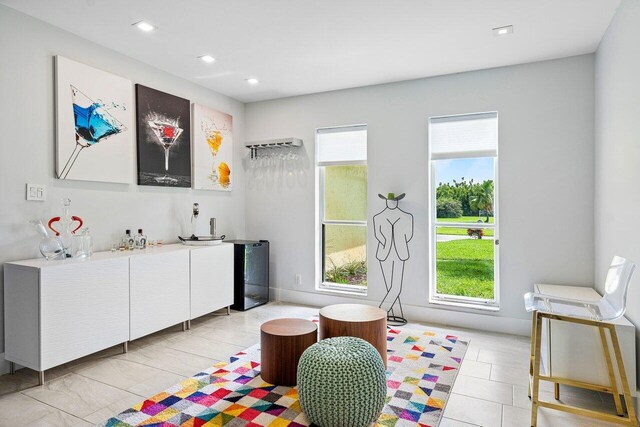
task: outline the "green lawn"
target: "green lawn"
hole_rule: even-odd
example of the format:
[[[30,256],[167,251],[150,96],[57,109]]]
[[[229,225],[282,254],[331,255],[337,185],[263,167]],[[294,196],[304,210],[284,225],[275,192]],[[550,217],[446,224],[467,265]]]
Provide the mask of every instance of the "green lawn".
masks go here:
[[[441,294],[455,295],[491,299],[493,298],[494,268],[493,264],[494,242],[490,240],[465,239],[445,242],[437,242],[437,262],[437,291]]]
[[[477,222],[480,218],[484,221],[487,217],[478,217],[464,216],[459,218],[437,218],[437,222],[452,222],[469,223],[469,228],[473,228],[472,224]],[[437,234],[444,235],[467,235],[467,228],[462,228],[438,227],[437,230]],[[484,236],[494,236],[494,230],[492,229],[484,229]],[[489,221],[490,224],[494,223],[494,218],[490,216]]]
[[[486,219],[486,217],[468,216],[461,216],[463,217],[455,218],[437,218],[438,223],[439,222],[444,222],[473,223],[477,223],[478,220],[482,220],[484,222]],[[490,224],[494,223],[494,218],[490,216],[489,221]]]

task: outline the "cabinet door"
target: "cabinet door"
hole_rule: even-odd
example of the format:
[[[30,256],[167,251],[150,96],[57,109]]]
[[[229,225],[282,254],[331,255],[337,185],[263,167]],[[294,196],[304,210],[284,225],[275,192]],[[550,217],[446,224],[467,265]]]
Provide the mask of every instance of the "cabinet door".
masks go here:
[[[41,369],[47,369],[129,340],[129,264],[126,258],[80,262],[48,266],[41,269],[40,278],[40,311]]]
[[[233,304],[234,300],[233,291],[234,282],[233,275],[234,257],[233,244],[223,244],[217,246],[195,249],[191,250],[191,318],[195,318]]]
[[[189,251],[185,249],[162,253],[149,253],[130,257],[130,319],[130,335],[133,340],[157,331],[180,323],[189,319]]]

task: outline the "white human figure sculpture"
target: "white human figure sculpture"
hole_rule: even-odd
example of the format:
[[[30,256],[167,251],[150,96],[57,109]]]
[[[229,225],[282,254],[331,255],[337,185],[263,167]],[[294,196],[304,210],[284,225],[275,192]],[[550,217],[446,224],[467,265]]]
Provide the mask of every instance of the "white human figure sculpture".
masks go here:
[[[405,263],[410,257],[408,242],[413,238],[414,220],[413,215],[398,208],[398,202],[405,197],[404,193],[397,196],[393,193],[389,193],[387,197],[379,194],[380,198],[386,200],[386,209],[373,216],[374,234],[378,242],[376,256],[380,264],[386,289],[386,294],[379,306],[388,312],[388,320],[402,324],[406,323],[403,312],[400,297],[402,290]]]

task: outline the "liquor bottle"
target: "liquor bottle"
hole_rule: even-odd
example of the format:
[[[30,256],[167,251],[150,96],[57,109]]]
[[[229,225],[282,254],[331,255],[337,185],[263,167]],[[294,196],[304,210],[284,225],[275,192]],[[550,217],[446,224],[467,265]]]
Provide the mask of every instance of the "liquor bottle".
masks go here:
[[[138,233],[135,237],[135,245],[136,249],[146,249],[147,243],[147,236],[143,234],[143,229],[138,229]]]
[[[124,236],[122,238],[122,242],[125,250],[133,250],[134,248],[134,239],[132,235],[131,237],[131,230],[127,229]]]

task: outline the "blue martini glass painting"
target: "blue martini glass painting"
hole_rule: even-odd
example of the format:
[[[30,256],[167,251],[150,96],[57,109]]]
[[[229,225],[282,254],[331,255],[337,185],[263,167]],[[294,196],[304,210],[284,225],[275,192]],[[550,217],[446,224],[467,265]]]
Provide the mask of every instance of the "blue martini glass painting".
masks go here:
[[[91,147],[105,140],[111,136],[125,131],[126,127],[108,112],[104,104],[94,101],[71,84],[74,119],[75,123],[76,145],[59,176],[60,179],[66,179],[70,171],[83,149]]]

